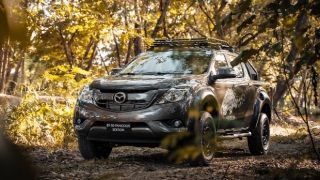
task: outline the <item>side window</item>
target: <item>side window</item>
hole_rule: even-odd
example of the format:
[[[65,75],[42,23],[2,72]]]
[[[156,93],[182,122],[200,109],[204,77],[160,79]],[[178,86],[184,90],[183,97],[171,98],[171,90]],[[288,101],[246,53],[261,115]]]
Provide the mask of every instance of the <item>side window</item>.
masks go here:
[[[236,75],[236,77],[240,78],[244,77],[244,74],[243,69],[241,63],[239,64],[234,67],[233,68],[234,71]],[[228,54],[229,59],[232,61],[236,58],[236,56],[230,55]]]
[[[244,75],[243,70],[241,64],[236,65],[238,66],[233,67],[233,71],[234,70],[237,77],[243,77]]]
[[[228,66],[225,56],[223,54],[217,53],[214,58],[214,64],[213,71],[217,74],[219,74],[219,67],[228,67]]]
[[[253,66],[248,62],[247,61],[246,66],[248,70],[248,74],[249,73],[251,79],[256,80],[260,80],[260,79],[257,72]]]

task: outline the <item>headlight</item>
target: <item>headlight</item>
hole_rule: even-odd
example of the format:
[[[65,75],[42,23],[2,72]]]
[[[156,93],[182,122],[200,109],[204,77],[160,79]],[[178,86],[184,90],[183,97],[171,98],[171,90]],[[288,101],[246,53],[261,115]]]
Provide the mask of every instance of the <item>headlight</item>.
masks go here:
[[[159,104],[161,104],[171,102],[176,102],[180,101],[189,96],[190,92],[190,90],[188,89],[178,89],[172,88],[168,90],[157,102]]]
[[[78,100],[89,103],[92,103],[92,99],[93,95],[91,94],[93,94],[93,90],[91,90],[89,89],[89,85],[86,85],[79,94],[78,99]]]

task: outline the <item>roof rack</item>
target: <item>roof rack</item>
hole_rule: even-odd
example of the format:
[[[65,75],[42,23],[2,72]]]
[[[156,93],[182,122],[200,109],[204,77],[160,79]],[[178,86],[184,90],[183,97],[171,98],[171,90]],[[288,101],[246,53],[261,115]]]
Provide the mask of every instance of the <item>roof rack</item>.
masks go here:
[[[231,51],[229,52],[233,52],[233,47],[229,45],[230,44],[226,41],[218,39],[212,38],[193,38],[189,39],[156,39],[150,47],[149,50],[153,50],[156,47],[209,47],[217,49],[225,49]]]

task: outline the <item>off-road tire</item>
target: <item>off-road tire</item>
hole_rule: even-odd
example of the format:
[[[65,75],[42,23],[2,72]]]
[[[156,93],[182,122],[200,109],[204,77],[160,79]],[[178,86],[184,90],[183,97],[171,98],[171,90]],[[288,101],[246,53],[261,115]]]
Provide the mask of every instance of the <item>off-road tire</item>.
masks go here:
[[[112,150],[112,147],[108,146],[104,143],[95,141],[87,140],[85,136],[78,136],[78,145],[80,152],[84,159],[88,159],[86,160],[93,159],[101,159],[108,158]]]
[[[260,114],[257,126],[252,132],[252,134],[251,136],[247,138],[248,142],[249,149],[252,155],[262,155],[267,153],[269,148],[270,132],[269,119],[267,115],[263,113],[260,113]]]
[[[194,159],[190,158],[188,163],[192,166],[208,166],[214,157],[216,149],[216,130],[214,121],[212,117],[208,112],[202,111],[200,113],[200,119],[195,121],[194,126],[194,138],[193,142],[195,146],[201,149],[200,155],[196,158]]]

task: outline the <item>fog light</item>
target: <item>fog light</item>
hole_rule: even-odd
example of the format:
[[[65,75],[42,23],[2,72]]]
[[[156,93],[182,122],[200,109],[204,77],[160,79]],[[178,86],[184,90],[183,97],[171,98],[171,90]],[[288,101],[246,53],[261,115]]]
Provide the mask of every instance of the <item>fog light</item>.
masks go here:
[[[84,121],[79,125],[75,125],[75,130],[78,130],[76,131],[81,130],[82,130],[87,127],[87,126],[90,122],[91,121],[87,119]],[[81,120],[80,117],[79,119]]]
[[[76,123],[80,125],[82,121],[79,117],[76,121]]]
[[[180,120],[173,120],[173,122],[172,123],[174,127],[178,128],[182,126],[182,121]]]

